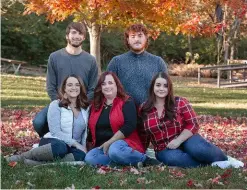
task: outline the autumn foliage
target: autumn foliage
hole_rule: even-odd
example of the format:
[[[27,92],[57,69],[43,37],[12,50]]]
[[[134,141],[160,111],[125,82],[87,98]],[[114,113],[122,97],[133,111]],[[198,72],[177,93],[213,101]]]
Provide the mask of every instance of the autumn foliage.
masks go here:
[[[227,154],[240,160],[247,163],[247,124],[247,117],[225,117],[205,115],[198,116],[198,118],[200,125],[200,134],[208,140],[212,142],[224,150]],[[32,111],[14,110],[2,109],[2,115],[3,121],[1,130],[1,134],[2,147],[12,147],[16,151],[22,152],[27,150],[31,148],[33,144],[38,142],[39,138],[37,134],[34,130],[32,124],[32,120],[37,111],[37,110]]]

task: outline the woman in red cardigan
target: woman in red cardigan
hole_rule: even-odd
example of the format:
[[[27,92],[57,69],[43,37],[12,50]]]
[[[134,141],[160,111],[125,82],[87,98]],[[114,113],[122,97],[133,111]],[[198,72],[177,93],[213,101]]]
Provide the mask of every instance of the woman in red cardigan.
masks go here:
[[[228,160],[226,156],[219,148],[208,142],[198,134],[199,124],[198,125],[196,114],[188,101],[182,97],[173,97],[173,88],[171,80],[167,73],[162,72],[154,76],[151,83],[148,100],[141,106],[140,113],[144,123],[144,130],[147,136],[143,143],[148,145],[151,139],[155,151],[157,160],[158,160],[169,166],[188,167],[194,167],[207,165],[217,161],[223,161]]]
[[[123,165],[135,165],[139,162],[143,162],[146,158],[142,144],[136,130],[137,116],[135,105],[133,101],[124,91],[123,87],[115,74],[111,72],[105,72],[100,77],[94,92],[94,96],[89,119],[89,135],[88,144],[94,148],[88,152],[85,158],[86,163],[93,165],[109,165],[111,162]]]

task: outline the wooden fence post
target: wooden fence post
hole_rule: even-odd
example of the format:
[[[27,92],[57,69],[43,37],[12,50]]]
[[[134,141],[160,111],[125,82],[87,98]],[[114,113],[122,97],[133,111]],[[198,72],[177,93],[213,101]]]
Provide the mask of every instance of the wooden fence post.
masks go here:
[[[217,87],[220,88],[220,79],[221,71],[218,67],[217,72],[218,75],[217,76]]]

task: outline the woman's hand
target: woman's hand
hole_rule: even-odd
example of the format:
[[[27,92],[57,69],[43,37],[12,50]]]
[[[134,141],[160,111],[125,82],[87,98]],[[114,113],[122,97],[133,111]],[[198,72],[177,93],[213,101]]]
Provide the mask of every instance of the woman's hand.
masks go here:
[[[172,141],[168,143],[167,148],[172,149],[176,149],[181,145],[181,141],[177,139],[173,139]]]
[[[111,144],[111,142],[107,141],[106,142],[102,144],[99,148],[100,149],[104,148],[103,149],[104,154],[107,154],[108,152],[108,150]]]
[[[73,146],[78,149],[86,153],[87,153],[87,151],[86,147],[77,142],[72,145]]]

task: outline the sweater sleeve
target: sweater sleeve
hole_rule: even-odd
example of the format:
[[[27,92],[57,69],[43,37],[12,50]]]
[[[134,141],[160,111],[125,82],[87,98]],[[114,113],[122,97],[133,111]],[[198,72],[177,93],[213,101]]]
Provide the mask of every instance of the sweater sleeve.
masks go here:
[[[93,99],[94,91],[96,85],[98,80],[98,69],[97,64],[95,59],[93,59],[92,67],[91,67],[89,75],[88,83],[87,96],[89,100],[92,100]]]
[[[54,100],[56,101],[51,102],[48,110],[48,116],[47,114],[49,130],[52,136],[53,136],[62,140],[67,144],[70,146],[76,142],[77,141],[73,139],[68,135],[67,135],[61,131],[61,108],[59,106],[58,100]]]
[[[137,122],[137,118],[136,107],[133,100],[132,99],[128,99],[123,106],[124,123],[120,130],[124,135],[126,137],[128,137],[136,128]]]
[[[52,101],[57,99],[57,86],[58,86],[56,77],[56,73],[54,68],[54,64],[53,59],[51,54],[48,61],[47,73],[46,82],[46,84],[47,92],[51,100]]]

